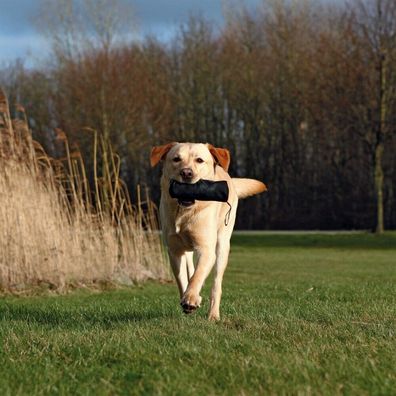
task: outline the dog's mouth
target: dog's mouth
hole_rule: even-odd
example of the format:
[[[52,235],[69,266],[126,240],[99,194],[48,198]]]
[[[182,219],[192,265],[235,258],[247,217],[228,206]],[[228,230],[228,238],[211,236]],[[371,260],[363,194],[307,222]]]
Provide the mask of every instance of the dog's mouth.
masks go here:
[[[189,207],[193,205],[194,205],[195,201],[196,200],[182,200],[178,199],[178,204],[181,206],[185,207]]]

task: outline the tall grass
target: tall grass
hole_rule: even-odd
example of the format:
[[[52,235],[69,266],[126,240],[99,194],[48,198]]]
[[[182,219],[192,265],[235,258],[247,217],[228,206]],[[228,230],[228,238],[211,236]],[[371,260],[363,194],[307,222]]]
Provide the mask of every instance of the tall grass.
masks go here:
[[[55,289],[64,289],[71,285],[84,285],[105,282],[129,283],[149,278],[168,278],[168,269],[163,253],[156,223],[155,208],[146,195],[136,207],[132,205],[125,185],[120,178],[120,162],[110,145],[94,131],[87,131],[92,133],[94,166],[94,180],[91,188],[82,156],[77,150],[71,151],[64,132],[57,130],[58,139],[65,145],[66,158],[56,160],[49,157],[40,145],[32,139],[27,123],[24,108],[18,107],[18,120],[11,120],[9,108],[5,95],[0,90],[0,290],[25,290],[38,284]],[[143,203],[147,209],[143,212],[141,208]]]

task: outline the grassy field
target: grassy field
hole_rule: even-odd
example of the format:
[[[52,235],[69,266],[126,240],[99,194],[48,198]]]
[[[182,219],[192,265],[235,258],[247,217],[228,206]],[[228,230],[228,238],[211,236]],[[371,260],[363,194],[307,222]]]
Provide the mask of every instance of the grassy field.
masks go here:
[[[239,235],[234,237],[230,264],[225,276],[222,309],[222,320],[218,323],[210,323],[205,319],[208,306],[209,281],[204,290],[205,305],[194,316],[184,316],[179,308],[175,285],[150,283],[137,287],[102,292],[80,291],[64,296],[4,297],[0,299],[0,395],[68,394],[85,395],[143,394],[192,395],[223,394],[321,394],[390,395],[396,393],[396,234],[389,233],[381,237],[365,234],[333,235]]]

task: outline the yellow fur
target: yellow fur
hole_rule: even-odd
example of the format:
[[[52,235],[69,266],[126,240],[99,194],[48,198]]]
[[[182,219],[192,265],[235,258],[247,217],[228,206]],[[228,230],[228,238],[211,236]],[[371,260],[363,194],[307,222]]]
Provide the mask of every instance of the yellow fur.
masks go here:
[[[223,275],[227,265],[230,246],[230,240],[234,225],[238,202],[238,198],[242,198],[265,191],[265,185],[259,181],[250,179],[231,178],[227,171],[230,160],[228,150],[221,148],[216,148],[208,144],[176,143],[154,147],[151,153],[151,164],[154,166],[163,159],[163,173],[161,179],[161,192],[160,213],[163,236],[167,246],[171,264],[179,290],[182,305],[184,312],[188,313],[192,312],[200,306],[201,300],[200,292],[204,282],[213,267],[215,267],[214,281],[211,293],[209,313],[209,320],[217,320],[221,317],[219,310]],[[171,179],[183,182],[182,169],[190,170],[192,177],[189,183],[195,183],[202,179],[216,181],[227,181],[229,189],[228,203],[212,201],[196,201],[192,206],[186,207],[180,206],[177,200],[172,198],[169,193],[169,184]],[[197,257],[197,263],[194,270],[193,259],[193,251]]]
[[[242,178],[232,178],[232,182],[235,188],[238,198],[244,198],[257,194],[261,193],[267,190],[265,184],[259,181],[254,179]]]

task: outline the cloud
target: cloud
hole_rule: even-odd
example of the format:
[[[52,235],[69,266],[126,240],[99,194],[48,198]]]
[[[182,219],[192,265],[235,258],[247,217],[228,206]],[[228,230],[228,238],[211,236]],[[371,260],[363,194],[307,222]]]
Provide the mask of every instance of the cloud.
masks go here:
[[[17,59],[22,59],[26,60],[26,64],[29,65],[33,64],[37,60],[42,60],[49,52],[49,43],[42,37],[37,34],[27,33],[28,34],[9,35],[0,34],[0,65],[6,63],[11,62]]]
[[[220,21],[222,18],[221,0],[199,0],[201,1],[193,0],[137,0],[132,3],[134,4],[138,19],[142,26],[143,30],[145,30],[144,25],[152,25],[163,24],[165,23],[171,25],[177,24],[184,20],[186,20],[191,13],[200,13],[216,21]]]
[[[31,22],[31,19],[36,12],[39,1],[35,0],[0,0],[1,9],[0,16],[0,34],[5,35],[22,35],[28,32],[33,32],[34,28]]]
[[[222,24],[222,0],[120,0],[132,7],[135,11],[140,36],[153,35],[162,41],[169,41],[174,35],[181,23],[187,20],[191,14],[199,14],[212,21],[218,26]],[[2,12],[0,14],[0,63],[18,58],[23,58],[27,56],[39,58],[48,53],[48,44],[37,33],[32,22],[33,17],[37,12],[40,2],[39,0],[0,0]],[[245,6],[254,6],[260,4],[262,0],[244,0]]]

